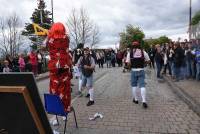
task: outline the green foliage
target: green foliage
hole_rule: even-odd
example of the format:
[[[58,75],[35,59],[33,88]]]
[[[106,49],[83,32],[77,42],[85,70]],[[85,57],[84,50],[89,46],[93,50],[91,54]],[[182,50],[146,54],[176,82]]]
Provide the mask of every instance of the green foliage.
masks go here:
[[[169,43],[170,41],[170,39],[169,38],[165,36],[162,36],[158,38],[160,44]]]
[[[150,45],[148,46],[153,45],[160,44],[169,43],[171,40],[166,36],[161,36],[161,37],[154,39],[149,39],[145,41]]]
[[[200,11],[199,11],[193,16],[191,24],[194,25],[198,24],[200,21]]]
[[[143,43],[143,38],[144,40],[145,35],[142,30],[138,27],[134,27],[134,26],[129,24],[129,25],[126,26],[126,30],[125,32],[121,32],[120,35],[120,48],[123,49],[131,46],[132,42],[135,41],[140,41],[138,42]]]
[[[150,45],[147,43],[149,42],[144,41],[143,45],[142,46],[143,49],[147,51],[148,49],[149,51]]]
[[[44,0],[40,0],[40,3],[39,1],[38,6],[34,11],[31,17],[30,16],[31,23],[26,23],[25,26],[24,30],[22,31],[22,35],[27,36],[28,36],[31,41],[32,41],[34,45],[32,46],[33,49],[37,48],[37,46],[34,46],[38,44],[34,43],[37,42],[39,40],[41,41],[45,38],[43,37],[32,36],[34,35],[34,29],[32,25],[32,23],[34,23],[38,24],[42,27],[46,29],[49,29],[51,25],[52,21],[51,17],[48,17],[52,14],[50,13],[52,12],[45,10],[46,6]],[[43,23],[41,25],[41,21],[40,10],[42,11],[42,19]]]

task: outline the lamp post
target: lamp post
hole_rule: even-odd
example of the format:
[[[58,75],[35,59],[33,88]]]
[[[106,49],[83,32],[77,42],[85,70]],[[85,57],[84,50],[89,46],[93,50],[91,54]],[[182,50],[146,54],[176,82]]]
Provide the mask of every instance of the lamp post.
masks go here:
[[[189,41],[191,38],[191,27],[192,13],[192,0],[190,0],[189,11]]]
[[[38,8],[40,12],[40,24],[43,24],[43,14],[42,13],[43,9],[41,3],[43,2],[40,0],[38,0]]]
[[[51,4],[52,12],[52,23],[54,23],[54,18],[53,5],[53,0],[51,0]]]

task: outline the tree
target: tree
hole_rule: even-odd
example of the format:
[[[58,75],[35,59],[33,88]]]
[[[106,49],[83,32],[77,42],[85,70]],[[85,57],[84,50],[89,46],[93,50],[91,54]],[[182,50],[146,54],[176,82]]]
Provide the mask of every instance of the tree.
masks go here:
[[[92,36],[91,47],[92,48],[97,44],[100,42],[100,36],[99,27],[96,25],[95,25],[92,32]]]
[[[166,43],[170,43],[171,40],[166,36],[164,35],[165,36],[160,36],[160,37],[155,39],[151,39],[145,40],[148,44],[149,45],[153,45],[160,44],[161,45]]]
[[[138,41],[143,44],[144,44],[143,40],[145,36],[145,35],[142,30],[138,27],[134,27],[134,26],[129,24],[129,25],[126,26],[126,30],[125,31],[120,33],[120,48],[123,49],[131,46],[132,42],[134,41]]]
[[[19,51],[21,43],[21,34],[19,29],[20,27],[20,22],[21,22],[18,16],[14,13],[12,15],[6,18],[0,18],[0,42],[1,46],[0,47],[1,51],[5,57],[6,54],[12,55],[10,56],[15,56]]]
[[[200,11],[197,11],[199,12],[195,12],[197,13],[193,16],[191,24],[194,25],[198,24],[200,21]]]
[[[99,38],[100,34],[98,26],[91,21],[87,12],[84,8],[81,8],[78,10],[74,8],[75,9],[72,9],[70,16],[68,18],[67,25],[69,29],[70,37],[71,40],[70,41],[73,48],[77,47],[78,44],[81,43],[89,45],[91,47],[98,43],[99,43],[100,39]]]
[[[158,38],[159,42],[159,44],[169,43],[170,41],[170,39],[166,36],[162,36]]]
[[[67,25],[68,25],[69,30],[71,38],[70,37],[71,41],[70,41],[73,47],[74,46],[76,47],[80,42],[81,44],[79,35],[78,32],[79,34],[78,30],[79,20],[79,15],[78,17],[76,9],[72,9],[71,14],[68,19]]]
[[[31,17],[30,16],[31,23],[26,23],[25,28],[22,32],[22,35],[28,36],[30,40],[31,40],[34,45],[33,44],[34,49],[38,44],[42,43],[45,37],[39,37],[34,35],[34,29],[32,25],[32,23],[34,23],[38,24],[42,27],[46,29],[49,29],[51,26],[52,20],[49,16],[51,15],[51,12],[47,10],[45,10],[46,6],[44,0],[39,0],[37,8],[35,9]]]

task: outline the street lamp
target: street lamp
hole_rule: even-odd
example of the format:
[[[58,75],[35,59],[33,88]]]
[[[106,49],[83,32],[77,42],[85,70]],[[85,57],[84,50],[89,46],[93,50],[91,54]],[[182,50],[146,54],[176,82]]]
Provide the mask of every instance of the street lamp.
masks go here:
[[[52,23],[54,23],[54,19],[53,10],[53,0],[51,0],[51,4],[52,12]]]
[[[191,28],[192,14],[192,0],[190,0],[189,11],[189,41],[191,38]]]

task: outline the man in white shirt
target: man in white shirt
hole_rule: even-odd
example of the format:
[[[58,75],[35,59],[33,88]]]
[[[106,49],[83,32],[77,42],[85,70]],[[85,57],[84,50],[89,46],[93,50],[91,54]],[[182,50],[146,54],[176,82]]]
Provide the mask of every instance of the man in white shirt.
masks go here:
[[[144,68],[146,63],[150,63],[150,59],[148,55],[141,47],[139,43],[139,42],[136,41],[132,43],[132,48],[130,52],[131,53],[127,55],[127,61],[131,66],[131,82],[133,98],[133,102],[136,104],[138,104],[138,98],[136,93],[137,85],[141,90],[141,94],[143,106],[145,108],[149,107],[148,106],[146,102],[146,96],[145,79],[145,73]]]

